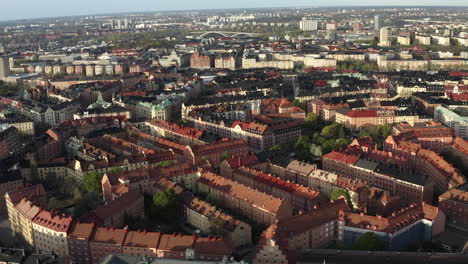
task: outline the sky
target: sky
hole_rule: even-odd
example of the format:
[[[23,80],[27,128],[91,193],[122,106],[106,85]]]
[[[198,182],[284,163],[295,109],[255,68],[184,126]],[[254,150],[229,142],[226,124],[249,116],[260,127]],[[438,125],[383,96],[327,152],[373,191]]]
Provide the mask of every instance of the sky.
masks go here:
[[[120,0],[0,0],[0,21],[46,17],[50,17],[115,13],[126,12],[149,11],[157,11],[199,9],[238,8],[273,7],[312,6],[366,6],[370,5],[415,6],[430,6],[444,5],[459,6],[468,6],[468,0],[449,0],[445,1],[435,0],[334,0],[323,1],[313,0],[237,0],[233,1],[221,0]]]

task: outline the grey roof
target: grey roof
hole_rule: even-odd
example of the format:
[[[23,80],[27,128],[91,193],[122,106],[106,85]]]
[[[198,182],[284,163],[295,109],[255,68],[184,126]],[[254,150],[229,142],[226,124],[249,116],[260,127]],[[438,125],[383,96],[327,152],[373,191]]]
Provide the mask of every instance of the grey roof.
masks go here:
[[[373,171],[375,171],[379,165],[379,163],[378,162],[361,159],[359,159],[354,165],[354,166],[362,168]]]
[[[309,175],[312,171],[316,169],[316,167],[315,165],[304,162],[303,162],[296,160],[292,160],[287,166],[287,168],[292,170],[296,171],[305,175]]]

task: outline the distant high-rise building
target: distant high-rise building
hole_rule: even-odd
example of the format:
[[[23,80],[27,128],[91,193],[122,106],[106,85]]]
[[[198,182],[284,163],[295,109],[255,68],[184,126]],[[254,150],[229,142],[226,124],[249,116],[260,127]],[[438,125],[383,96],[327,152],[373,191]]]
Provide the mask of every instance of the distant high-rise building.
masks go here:
[[[129,28],[129,22],[127,18],[125,16],[124,23],[124,28],[127,29]]]
[[[379,41],[380,41],[379,45],[385,47],[391,46],[391,43],[390,38],[391,32],[390,28],[385,27],[381,29],[380,30],[380,36]]]
[[[301,30],[304,31],[314,31],[318,29],[318,21],[309,19],[305,17],[303,17],[299,24]]]
[[[377,14],[374,18],[374,26],[375,30],[380,30],[382,26],[380,18],[379,14],[378,16]]]
[[[2,80],[6,78],[6,77],[10,75],[10,70],[8,58],[4,57],[0,57],[0,80]]]
[[[353,26],[353,32],[357,33],[358,32],[362,32],[363,30],[363,24],[361,23],[354,23]]]
[[[110,25],[111,29],[115,29],[115,25],[114,20],[110,20]]]
[[[117,21],[117,29],[122,29],[122,22],[119,18]]]

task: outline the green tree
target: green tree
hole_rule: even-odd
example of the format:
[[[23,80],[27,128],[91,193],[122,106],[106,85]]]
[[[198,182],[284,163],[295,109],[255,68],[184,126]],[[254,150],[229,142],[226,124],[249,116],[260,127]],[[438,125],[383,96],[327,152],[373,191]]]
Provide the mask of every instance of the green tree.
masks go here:
[[[222,153],[221,156],[221,160],[223,160],[230,159],[232,156],[231,152],[227,151],[226,151]]]
[[[101,193],[102,191],[102,187],[101,182],[103,175],[103,173],[95,172],[91,172],[86,174],[85,174],[83,179],[82,186],[86,191],[91,192]],[[113,167],[115,168],[111,168],[105,173],[107,174],[111,174],[118,173],[122,171],[122,169],[118,167]]]
[[[85,190],[89,192],[93,192],[100,193],[102,192],[102,187],[101,182],[103,175],[102,173],[95,172],[91,172],[86,174],[85,174],[82,185]]]
[[[304,104],[297,99],[295,99],[292,103],[293,106],[298,107],[303,109],[304,108]]]
[[[322,155],[322,147],[320,146],[314,145],[316,144],[311,144],[310,151],[311,154],[315,157],[321,157]]]
[[[322,145],[321,144],[323,153],[327,154],[328,153],[332,151],[336,148],[336,140],[334,139],[328,139],[330,140],[326,140]]]
[[[354,243],[353,248],[354,250],[371,251],[380,251],[384,250],[385,245],[381,238],[376,235],[375,233],[371,232],[366,232]]]
[[[159,216],[160,216],[168,220],[176,218],[178,214],[179,202],[178,198],[176,194],[173,189],[168,189],[168,190],[157,192],[153,197],[154,212]]]
[[[341,126],[342,128],[342,125],[338,123],[334,123],[332,124],[327,126],[323,128],[320,134],[322,136],[331,139],[331,138],[335,138],[335,139],[339,137]]]
[[[314,129],[318,127],[320,121],[318,115],[317,115],[314,113],[311,112],[307,114],[304,120],[304,127]]]
[[[346,198],[349,208],[353,206],[351,200],[351,198],[348,192],[344,190],[340,189],[335,189],[330,195],[330,199],[333,200],[337,200],[341,198],[339,197],[343,197],[342,196]]]
[[[351,142],[351,140],[347,138],[341,138],[336,141],[336,146],[337,148],[342,147],[344,147],[350,144]]]
[[[74,217],[78,217],[84,214],[97,208],[102,202],[102,200],[99,193],[93,192],[88,192],[78,199],[74,208]]]
[[[304,148],[309,149],[311,144],[310,139],[308,136],[303,135],[299,137],[295,145],[296,149],[300,149]]]

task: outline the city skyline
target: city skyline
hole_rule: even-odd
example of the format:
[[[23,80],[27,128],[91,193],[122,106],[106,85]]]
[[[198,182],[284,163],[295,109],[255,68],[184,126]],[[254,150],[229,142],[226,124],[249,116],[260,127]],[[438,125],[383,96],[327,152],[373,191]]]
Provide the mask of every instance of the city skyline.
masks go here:
[[[431,0],[427,1],[418,0],[400,1],[380,1],[377,5],[375,2],[366,0],[362,1],[341,0],[324,3],[317,1],[307,1],[303,0],[287,1],[274,0],[270,1],[257,1],[253,2],[245,0],[236,1],[235,3],[221,3],[217,1],[209,0],[204,0],[195,2],[183,0],[182,3],[152,3],[146,0],[136,0],[131,2],[121,1],[117,2],[113,1],[111,7],[108,1],[101,1],[96,5],[95,1],[86,0],[80,1],[81,5],[76,6],[71,9],[64,3],[60,4],[53,0],[47,0],[39,2],[27,0],[26,3],[29,8],[26,9],[13,2],[5,2],[0,12],[0,21],[10,21],[26,19],[48,18],[59,17],[122,13],[141,12],[175,11],[194,10],[227,9],[238,9],[241,7],[246,9],[259,8],[312,7],[372,7],[393,6],[391,7],[432,6],[468,6],[464,0],[453,0],[441,3],[440,1]]]

